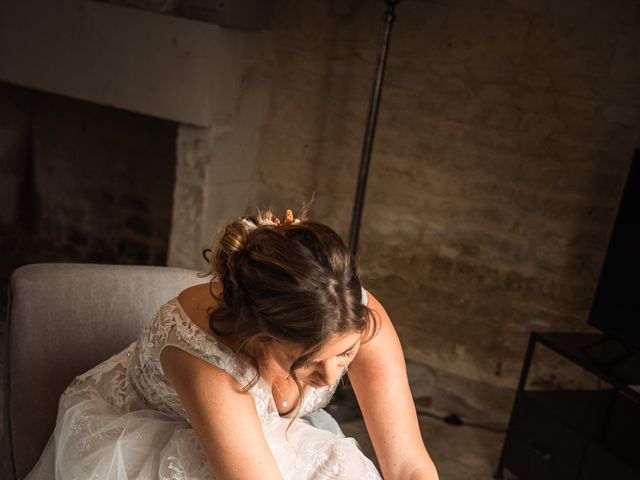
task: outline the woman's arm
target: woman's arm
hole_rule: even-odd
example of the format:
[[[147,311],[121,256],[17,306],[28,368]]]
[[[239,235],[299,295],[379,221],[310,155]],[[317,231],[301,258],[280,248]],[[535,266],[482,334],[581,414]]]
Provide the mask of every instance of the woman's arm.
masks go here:
[[[420,431],[414,403],[410,390],[407,375],[405,361],[399,339],[387,313],[379,302],[369,292],[367,305],[376,312],[380,323],[379,332],[372,340],[362,345],[355,358],[349,367],[348,374],[364,417],[365,423],[381,468],[385,480],[437,480],[438,476],[436,469],[426,450]]]
[[[185,352],[173,346],[166,346],[161,353],[161,363],[165,374],[177,392],[180,398],[212,471],[219,480],[244,480],[283,479],[263,433],[253,397],[249,394],[244,392],[242,386],[227,372]]]

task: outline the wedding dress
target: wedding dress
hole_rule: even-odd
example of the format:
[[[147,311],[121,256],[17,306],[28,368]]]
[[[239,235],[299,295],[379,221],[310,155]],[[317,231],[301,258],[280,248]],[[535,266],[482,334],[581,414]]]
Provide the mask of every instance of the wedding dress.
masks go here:
[[[249,384],[256,371],[242,361],[226,346],[193,322],[174,298],[162,306],[137,340],[124,350],[74,379],[62,395],[59,404],[56,426],[38,462],[25,480],[208,480],[214,478],[178,396],[165,377],[159,360],[162,349],[169,345],[175,346],[226,371],[243,385]],[[291,418],[279,414],[267,383],[261,378],[249,392],[255,401],[263,432],[284,479],[290,480],[323,479],[374,480],[381,478],[373,463],[360,451],[355,440],[344,436],[333,418],[322,409],[330,400],[339,382],[320,388],[306,386],[298,416],[284,435]],[[250,439],[246,439],[247,457],[251,456]],[[366,292],[363,288],[363,301],[366,305]],[[337,380],[346,372],[344,368]]]

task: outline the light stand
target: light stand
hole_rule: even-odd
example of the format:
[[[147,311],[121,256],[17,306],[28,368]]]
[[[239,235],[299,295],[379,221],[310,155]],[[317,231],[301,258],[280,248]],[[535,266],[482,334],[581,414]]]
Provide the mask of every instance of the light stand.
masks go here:
[[[362,152],[356,192],[349,235],[349,248],[353,256],[356,256],[366,187],[376,127],[381,94],[383,85],[386,62],[392,27],[395,17],[395,6],[400,0],[385,0],[386,7],[385,12],[385,28],[378,58],[378,65],[368,115]]]

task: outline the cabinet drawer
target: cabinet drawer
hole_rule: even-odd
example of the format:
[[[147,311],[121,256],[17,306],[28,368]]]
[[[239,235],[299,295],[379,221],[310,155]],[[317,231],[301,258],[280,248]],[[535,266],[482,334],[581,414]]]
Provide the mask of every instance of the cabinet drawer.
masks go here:
[[[510,426],[506,436],[504,450],[504,466],[523,480],[577,480],[580,470],[580,466],[586,446],[586,440],[566,426],[528,396],[526,392],[522,392],[518,397],[513,410]]]
[[[640,471],[625,463],[604,450],[595,444],[590,444],[587,448],[580,478],[580,480],[601,480],[605,479],[626,480],[640,480]]]

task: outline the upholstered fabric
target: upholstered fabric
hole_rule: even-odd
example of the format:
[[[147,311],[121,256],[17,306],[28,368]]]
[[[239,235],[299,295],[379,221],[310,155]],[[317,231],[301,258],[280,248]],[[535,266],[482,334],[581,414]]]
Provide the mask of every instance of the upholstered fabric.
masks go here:
[[[61,394],[74,377],[93,367],[134,341],[162,304],[188,286],[205,282],[209,279],[199,277],[195,271],[165,267],[127,266],[76,264],[37,264],[23,267],[15,271],[11,279],[9,321],[9,407],[10,436],[4,435],[2,478],[10,478],[8,468],[12,449],[16,479],[22,479],[35,464],[54,427],[58,403]]]

